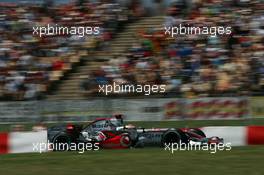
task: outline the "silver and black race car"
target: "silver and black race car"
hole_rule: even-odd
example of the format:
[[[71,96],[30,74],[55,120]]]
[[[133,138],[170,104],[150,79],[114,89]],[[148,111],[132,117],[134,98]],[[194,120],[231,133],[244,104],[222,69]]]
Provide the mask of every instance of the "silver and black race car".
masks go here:
[[[166,144],[175,143],[185,143],[187,144],[191,142],[194,143],[205,144],[203,143],[209,144],[216,143],[214,144],[222,143],[223,139],[216,137],[207,138],[204,132],[198,128],[154,128],[150,129],[142,128],[138,128],[132,125],[125,125],[123,122],[123,115],[117,115],[107,118],[99,118],[85,126],[68,124],[66,125],[59,125],[48,128],[48,138],[49,142],[57,144],[60,143],[67,143],[65,144],[85,142],[97,143],[103,148],[111,148],[115,149],[122,148],[139,147],[158,146],[162,147]]]

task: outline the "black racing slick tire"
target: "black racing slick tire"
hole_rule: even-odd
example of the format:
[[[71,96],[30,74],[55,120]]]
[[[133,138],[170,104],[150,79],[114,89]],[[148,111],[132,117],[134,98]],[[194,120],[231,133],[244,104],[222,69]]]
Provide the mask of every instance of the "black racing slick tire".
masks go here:
[[[169,130],[165,132],[162,137],[162,146],[175,143],[179,143],[181,139],[181,135],[175,130],[176,131],[172,130]]]
[[[129,148],[132,144],[132,140],[129,134],[123,134],[120,139],[120,144],[124,147]]]
[[[177,132],[180,134],[181,138],[181,143],[183,143],[188,144],[189,142],[189,140],[185,133],[181,130],[179,129],[177,129]]]
[[[53,151],[68,151],[70,147],[71,142],[71,138],[68,135],[64,134],[60,134],[62,135],[58,135],[54,138],[53,143]]]

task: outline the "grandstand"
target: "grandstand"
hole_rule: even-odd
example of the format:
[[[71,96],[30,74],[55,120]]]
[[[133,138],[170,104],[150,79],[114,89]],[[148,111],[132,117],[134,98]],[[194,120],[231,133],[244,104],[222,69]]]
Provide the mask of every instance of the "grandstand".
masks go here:
[[[112,5],[98,5],[88,4],[80,10],[78,6],[71,4],[53,7],[47,10],[45,6],[37,5],[26,5],[21,7],[17,4],[7,3],[3,3],[1,6],[1,62],[0,97],[5,100],[26,100],[42,98],[52,87],[57,82],[61,79],[79,63],[83,57],[89,57],[89,51],[94,49],[100,41],[107,41],[103,36],[111,35],[119,24],[125,21],[126,15],[122,15],[122,10],[117,18],[113,13],[116,9],[118,11],[118,5],[116,8]],[[66,36],[60,35],[43,37],[43,38],[32,36],[32,26],[44,25],[49,24],[61,24],[65,26],[93,26],[97,25],[105,29],[101,36],[92,36],[80,38],[73,36]],[[97,14],[97,10],[101,10],[101,14]],[[104,17],[108,17],[108,21],[104,19]],[[112,27],[108,24],[110,20]]]
[[[70,174],[76,173],[103,174],[162,174],[196,174],[201,171],[210,174],[237,174],[264,174],[261,161],[263,157],[264,131],[264,110],[263,106],[264,84],[264,0],[148,0],[24,0],[0,0],[0,151],[1,159],[0,174],[53,174],[57,173]],[[160,148],[115,150],[85,152],[82,156],[76,156],[76,152],[51,152],[40,155],[28,153],[35,152],[34,143],[47,144],[51,125],[56,130],[65,126],[62,135],[71,133],[81,138],[88,134],[84,129],[91,122],[99,118],[120,119],[121,115],[125,122],[124,127],[114,127],[114,132],[130,129],[144,133],[150,129],[154,132],[163,130],[170,131],[182,138],[181,132],[189,128],[198,128],[205,132],[207,137],[217,137],[235,147],[231,151],[214,154],[201,151],[180,151],[172,154]],[[232,27],[232,34],[212,36],[208,35],[168,35],[165,28],[179,26],[212,27]],[[41,36],[33,34],[33,27],[49,25],[69,27],[100,27],[100,33],[81,36],[67,33]],[[165,85],[165,92],[146,94],[138,92],[134,93],[100,93],[99,86],[124,85],[158,86]],[[162,137],[152,134],[149,138],[157,138]],[[137,140],[146,139],[137,135]],[[121,133],[126,137],[130,133]],[[89,138],[85,142],[95,141]],[[176,142],[172,140],[172,148]],[[247,159],[241,159],[242,154]],[[74,130],[81,127],[80,131]],[[67,138],[64,143],[69,143]],[[59,141],[55,138],[52,142]]]
[[[139,30],[147,30],[153,28],[161,28],[164,18],[163,16],[156,16],[154,17],[150,17],[142,18],[139,20],[126,25],[122,31],[115,35],[114,39],[109,42],[109,46],[103,50],[96,50],[90,55],[92,56],[87,56],[84,60],[82,65],[75,69],[75,71],[67,76],[67,79],[61,81],[55,94],[49,95],[48,99],[53,100],[68,99],[86,99],[89,95],[91,96],[93,91],[96,92],[98,88],[93,86],[94,90],[88,89],[90,90],[85,90],[86,87],[81,88],[85,81],[90,81],[86,75],[91,75],[93,71],[100,70],[100,69],[109,65],[109,62],[114,61],[118,59],[124,55],[131,46],[131,44],[136,43],[140,40],[138,34]]]
[[[35,4],[20,6],[10,3],[1,4],[0,29],[1,37],[0,68],[0,96],[2,100],[26,100],[45,99],[53,100],[76,99],[87,99],[92,96],[98,96],[98,85],[116,82],[120,84],[167,84],[166,93],[161,96],[201,97],[218,96],[230,96],[259,95],[263,94],[263,65],[263,40],[263,3],[259,1],[236,3],[230,0],[224,3],[207,1],[203,2],[198,1],[186,7],[186,4],[174,4],[168,8],[165,16],[148,17],[141,9],[134,5],[135,9],[129,9],[117,4],[84,3],[81,7],[77,4],[68,4],[50,7]],[[104,31],[98,36],[88,36],[81,38],[70,36],[50,36],[42,38],[31,35],[32,26],[40,24],[44,25],[49,23],[70,26],[100,26]],[[183,24],[216,26],[223,25],[232,27],[232,34],[228,36],[209,37],[197,36],[188,36],[172,38],[164,35],[164,25],[174,25]],[[120,94],[119,97],[129,96],[126,94]],[[136,94],[137,97],[143,94]]]

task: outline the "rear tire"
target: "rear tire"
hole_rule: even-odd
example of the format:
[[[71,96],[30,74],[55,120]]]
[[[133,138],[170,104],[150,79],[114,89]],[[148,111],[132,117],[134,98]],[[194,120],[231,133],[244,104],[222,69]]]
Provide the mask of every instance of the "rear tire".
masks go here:
[[[58,136],[54,138],[53,145],[54,143],[53,151],[68,151],[70,147],[71,140],[69,136],[65,135],[58,135]]]
[[[132,144],[132,140],[130,136],[128,135],[130,134],[123,134],[120,139],[120,144],[124,147],[125,147],[129,148]]]

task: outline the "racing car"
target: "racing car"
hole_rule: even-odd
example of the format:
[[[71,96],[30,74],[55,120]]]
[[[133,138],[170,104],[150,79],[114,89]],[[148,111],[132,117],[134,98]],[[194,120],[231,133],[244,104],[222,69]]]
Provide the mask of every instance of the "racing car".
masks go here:
[[[87,125],[68,124],[62,125],[53,126],[48,129],[48,139],[50,143],[58,144],[59,143],[69,144],[74,143],[98,143],[101,148],[120,149],[129,148],[134,147],[135,148],[151,146],[157,146],[161,147],[166,144],[177,143],[187,143],[212,144],[212,143],[216,144],[223,143],[223,139],[218,137],[207,138],[204,132],[198,128],[152,128],[148,129],[139,127],[138,128],[130,124],[125,125],[123,121],[123,115],[117,115],[107,118],[99,118],[92,122]]]

